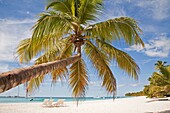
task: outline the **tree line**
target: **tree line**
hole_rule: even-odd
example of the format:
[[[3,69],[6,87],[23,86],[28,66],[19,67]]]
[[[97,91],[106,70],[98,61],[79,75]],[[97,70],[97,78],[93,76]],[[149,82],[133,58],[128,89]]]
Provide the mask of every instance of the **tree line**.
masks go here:
[[[156,64],[155,62],[155,72],[152,73],[151,77],[148,78],[149,83],[150,81],[149,85],[145,85],[143,91],[132,93],[128,93],[124,95],[129,96],[146,96],[151,98],[154,97],[166,97],[170,96],[170,65],[166,65],[167,62],[159,61],[158,60]]]

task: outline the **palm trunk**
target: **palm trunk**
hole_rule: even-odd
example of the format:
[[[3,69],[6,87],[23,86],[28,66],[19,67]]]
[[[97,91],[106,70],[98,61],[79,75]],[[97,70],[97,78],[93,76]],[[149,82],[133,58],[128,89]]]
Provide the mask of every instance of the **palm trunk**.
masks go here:
[[[65,67],[73,63],[78,61],[80,59],[80,55],[76,55],[76,56],[71,57],[58,61],[50,62],[37,65],[31,66],[31,67],[16,69],[8,72],[2,73],[0,75],[0,93],[4,92],[19,85],[24,83],[32,79],[32,78],[36,78],[37,77],[48,73],[59,68]]]

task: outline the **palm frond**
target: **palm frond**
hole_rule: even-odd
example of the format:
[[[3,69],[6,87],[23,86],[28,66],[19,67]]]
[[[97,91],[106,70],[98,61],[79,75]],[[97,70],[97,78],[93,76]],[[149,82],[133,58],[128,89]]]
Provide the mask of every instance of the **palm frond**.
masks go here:
[[[59,68],[56,70],[52,71],[51,76],[52,74],[52,82],[55,83],[57,83],[55,82],[59,79],[62,81],[65,77],[66,79],[66,77],[68,73],[68,69],[65,67],[63,68]]]
[[[160,67],[160,72],[164,78],[170,81],[170,66],[163,66],[165,67]]]
[[[102,0],[80,0],[80,5],[81,3],[78,13],[79,23],[84,24],[85,24],[90,21],[95,21],[97,18],[98,14],[100,14],[102,9]]]
[[[93,38],[97,38],[111,42],[111,41],[116,40],[120,40],[121,38],[125,38],[124,39],[128,45],[137,44],[142,44],[140,45],[144,46],[144,44],[139,35],[137,34],[143,31],[138,27],[137,23],[134,19],[127,17],[120,17],[122,18],[117,18],[108,20],[104,22],[97,23],[93,25],[92,25],[88,28],[92,28],[87,30],[88,34],[90,34]]]
[[[77,98],[79,97],[83,97],[85,96],[85,92],[88,84],[88,79],[86,67],[85,63],[82,58],[81,60],[80,58],[80,60],[73,64],[72,65],[70,68],[70,71],[69,82],[71,86],[72,90],[72,95]]]
[[[136,79],[138,79],[138,74],[140,73],[140,69],[136,63],[135,62],[133,58],[131,57],[126,53],[114,47],[110,44],[105,42],[98,39],[97,38],[96,44],[97,42],[98,47],[101,48],[102,51],[105,51],[110,58],[110,60],[115,60],[120,68],[126,72],[127,72],[129,76],[131,76]]]
[[[33,49],[31,45],[30,47],[31,42],[32,42],[31,38],[27,38],[29,39],[25,39],[21,41],[17,47],[17,50],[16,51],[18,55],[19,59],[19,60],[21,63],[30,61],[32,57],[33,55],[34,57],[33,52],[33,50],[31,49]]]
[[[50,8],[54,10],[58,11],[62,13],[72,14],[71,7],[71,2],[74,0],[58,0],[54,2],[53,2],[46,6],[46,10],[48,10]]]
[[[112,93],[115,94],[116,88],[116,81],[112,72],[109,67],[109,62],[110,62],[107,55],[103,53],[94,45],[89,41],[87,39],[85,46],[85,48],[84,49],[86,54],[89,58],[94,66],[97,70],[99,74],[99,75],[103,80],[102,86],[104,86],[108,92],[108,93]]]
[[[64,33],[68,31],[63,30],[65,31],[61,30],[66,28],[62,28],[64,27],[69,28],[65,26],[56,26],[59,24],[53,26],[53,24],[58,23],[60,23],[60,22],[58,22],[57,18],[56,18],[51,15],[45,15],[45,13],[43,17],[38,20],[37,24],[34,26],[34,30],[33,35],[31,39],[26,39],[20,42],[19,46],[17,48],[17,52],[20,58],[20,62],[27,62],[29,61],[39,53],[39,52],[43,51],[43,52],[51,50],[58,45],[58,42],[62,40],[63,34]],[[61,22],[61,23],[65,24],[69,24],[64,22]],[[52,31],[51,31],[48,29],[56,29]],[[54,16],[58,17],[59,16],[54,14]],[[58,29],[57,28],[57,27],[62,27]],[[44,33],[45,32],[47,33]]]
[[[51,61],[59,60],[70,57],[71,56],[73,51],[73,47],[72,43],[69,43],[69,38],[64,40],[63,40],[57,44],[57,46],[58,48],[50,50],[46,53],[38,58],[35,62],[35,64],[39,64]],[[56,82],[59,78],[62,82],[63,78],[66,78],[67,73],[68,75],[68,71],[67,67],[62,67],[64,68],[58,68],[57,70],[53,70],[51,74],[52,75],[52,79],[53,83],[57,83]]]
[[[68,41],[60,54],[59,53],[58,59],[60,59],[67,58],[71,56],[73,52],[73,44],[68,42],[70,41],[68,39]]]
[[[35,64],[39,64],[51,61],[59,60],[65,58],[67,58],[71,56],[71,52],[73,52],[69,49],[71,49],[71,42],[69,45],[68,43],[70,39],[71,38],[64,38],[66,39],[59,40],[57,41],[55,45],[54,45],[50,48],[49,48],[47,52],[46,52],[37,59],[36,58]]]
[[[34,61],[36,65],[37,64],[40,64],[52,61],[55,61],[56,59],[56,55],[59,54],[60,51],[56,50],[57,49],[54,49],[50,50],[45,53],[38,58]]]
[[[57,37],[56,35],[55,38],[53,36],[55,35],[49,35],[47,36],[42,37],[41,41],[38,44],[37,42],[32,40],[32,38],[25,39],[20,42],[17,48],[17,53],[21,63],[24,62],[28,62],[39,53],[42,52],[46,52],[46,50],[49,55],[49,52],[54,52],[54,50],[57,51],[55,50],[59,50],[61,43]]]
[[[58,69],[53,71],[52,74],[52,81],[55,83],[59,78],[62,82],[63,78],[66,78],[67,73],[68,75],[68,71],[67,67],[62,67],[64,68],[60,68]],[[72,55],[73,49],[73,44],[71,43],[66,43],[66,44],[62,51],[56,58],[58,60],[59,60],[70,57]]]
[[[72,21],[77,21],[78,9],[78,8],[80,5],[80,0],[75,0],[77,1],[73,0],[57,0],[49,4],[46,8],[46,10],[49,10],[49,8],[53,10],[51,11],[55,11],[63,14],[68,16],[68,17],[72,19]]]
[[[53,11],[49,11],[45,13],[41,13],[40,16],[40,17],[35,25],[34,24],[33,31],[32,40],[36,42],[36,43],[40,43],[42,41],[42,37],[50,35],[55,35],[57,37],[58,37],[57,34],[58,35],[62,36],[63,34],[68,33],[71,28],[70,29],[71,22],[70,24],[71,17],[68,17],[68,16],[61,13],[58,13]]]
[[[152,74],[158,77],[164,81],[165,82],[169,84],[170,84],[170,79],[165,76],[165,75],[155,72]]]
[[[39,88],[44,79],[44,75],[42,75],[40,76],[32,79],[28,82],[27,89],[28,93],[32,94],[33,92],[34,91]]]

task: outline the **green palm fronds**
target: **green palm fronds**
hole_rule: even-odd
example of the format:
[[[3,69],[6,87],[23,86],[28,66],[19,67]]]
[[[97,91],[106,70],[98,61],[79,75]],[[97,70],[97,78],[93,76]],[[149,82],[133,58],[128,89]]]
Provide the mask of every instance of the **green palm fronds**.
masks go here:
[[[79,22],[83,24],[87,24],[87,22],[94,21],[96,20],[98,15],[100,14],[102,9],[103,9],[102,2],[102,0],[80,0],[80,4],[81,4],[79,9],[78,10],[78,14]]]
[[[84,48],[86,54],[92,63],[93,65],[97,70],[99,75],[103,81],[102,86],[104,86],[108,92],[108,93],[112,93],[113,91],[115,94],[116,88],[116,81],[112,72],[109,67],[109,60],[106,54],[102,53],[98,48],[89,41],[86,41],[85,48],[85,50]]]
[[[129,76],[131,76],[136,79],[138,79],[138,75],[140,70],[138,66],[135,62],[133,58],[132,58],[126,53],[114,47],[110,44],[98,39],[96,42],[98,46],[99,47],[108,54],[110,60],[113,60],[117,62],[118,67],[119,67],[123,70],[129,74]]]
[[[58,34],[60,35],[62,33],[68,32],[68,31],[70,28],[71,23],[70,22],[71,18],[66,15],[52,11],[48,11],[50,12],[47,12],[40,14],[40,17],[36,24],[33,27],[33,32],[32,39],[36,40],[34,41],[38,41],[40,42],[42,37],[51,34],[49,35],[53,34],[57,36]]]
[[[44,75],[42,75],[40,76],[32,79],[28,82],[27,89],[28,93],[31,93],[29,94],[33,93],[34,90],[38,88],[39,88],[40,84],[42,83],[44,79]]]
[[[138,34],[138,33],[142,32],[140,28],[138,27],[137,23],[134,19],[127,17],[121,17],[119,18],[111,19],[103,22],[97,23],[93,25],[90,26],[91,29],[88,29],[87,31],[92,37],[102,39],[107,41],[120,40],[121,38],[125,38],[124,39],[128,45],[137,44],[142,44],[143,47],[144,45],[144,44],[142,40],[140,38]]]
[[[65,67],[61,68],[57,68],[59,69],[52,71],[51,76],[52,74],[52,82],[54,83],[59,79],[62,81],[65,77],[66,79],[66,77],[68,74],[68,69]]]
[[[32,54],[32,50],[30,49],[32,49],[30,45],[31,41],[31,39],[25,39],[21,41],[17,48],[17,53],[19,56],[19,60],[21,63],[30,61],[32,57],[30,56],[34,56]]]
[[[80,97],[84,97],[85,95],[85,94],[87,87],[88,83],[88,79],[86,67],[85,63],[83,59],[80,59],[80,60],[73,64],[72,65],[70,68],[70,72],[69,81],[71,87],[73,91],[71,92],[73,92],[72,95],[77,98]]]
[[[73,6],[71,5],[75,2],[72,0],[58,0],[56,1],[55,1],[46,6],[46,10],[48,10],[50,8],[56,11],[68,14],[72,15],[74,11],[71,6]]]

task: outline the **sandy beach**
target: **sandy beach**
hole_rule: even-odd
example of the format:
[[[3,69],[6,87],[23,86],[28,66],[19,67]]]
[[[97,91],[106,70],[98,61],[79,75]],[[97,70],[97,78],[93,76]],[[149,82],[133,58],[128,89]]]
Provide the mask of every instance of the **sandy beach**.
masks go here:
[[[1,103],[0,106],[0,113],[170,113],[170,101],[153,101],[153,99],[148,99],[144,97],[130,97],[132,98],[115,99],[114,101],[112,100],[104,100],[90,101],[86,101],[80,102],[78,107],[76,106],[76,102],[65,102],[65,106],[63,107],[42,107],[42,103]]]

